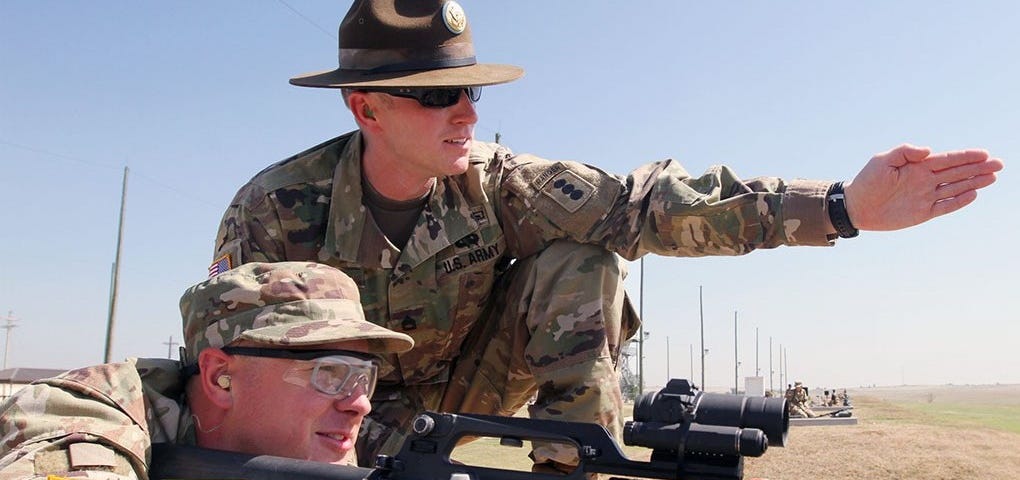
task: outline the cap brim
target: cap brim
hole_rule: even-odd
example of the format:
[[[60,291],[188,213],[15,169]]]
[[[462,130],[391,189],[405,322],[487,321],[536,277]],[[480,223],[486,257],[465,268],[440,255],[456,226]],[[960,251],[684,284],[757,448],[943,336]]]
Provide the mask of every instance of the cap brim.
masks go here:
[[[356,320],[352,318],[334,318],[265,326],[243,332],[238,338],[273,346],[315,347],[344,350],[374,354],[379,353],[399,353],[409,351],[414,345],[412,338],[404,334],[392,331],[363,320]]]
[[[420,71],[373,73],[337,69],[329,71],[306,74],[290,79],[290,83],[297,86],[325,88],[388,87],[462,87],[494,85],[513,81],[523,76],[525,72],[522,68],[510,65],[494,64],[475,64],[475,65]]]

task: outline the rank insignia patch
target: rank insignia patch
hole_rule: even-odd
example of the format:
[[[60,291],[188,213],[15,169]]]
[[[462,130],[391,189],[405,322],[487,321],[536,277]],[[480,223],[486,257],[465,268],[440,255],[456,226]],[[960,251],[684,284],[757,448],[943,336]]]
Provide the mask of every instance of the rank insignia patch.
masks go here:
[[[488,219],[484,207],[478,206],[480,207],[475,207],[470,210],[470,218],[477,222],[479,226],[486,225],[488,224]]]
[[[574,213],[586,203],[593,195],[595,187],[590,183],[571,171],[564,170],[547,180],[542,187],[542,193],[551,198],[569,212]]]

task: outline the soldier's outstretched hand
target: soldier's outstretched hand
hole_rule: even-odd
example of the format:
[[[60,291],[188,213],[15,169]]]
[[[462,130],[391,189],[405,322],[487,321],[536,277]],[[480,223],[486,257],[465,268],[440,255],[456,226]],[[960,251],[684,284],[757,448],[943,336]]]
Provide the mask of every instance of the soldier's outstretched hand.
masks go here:
[[[976,149],[934,153],[928,148],[905,144],[874,156],[850,183],[844,185],[847,210],[853,225],[860,230],[895,230],[917,225],[938,216],[953,212],[973,202],[977,196],[976,190],[990,185],[996,181],[995,173],[1003,168],[1003,161],[990,157],[988,151]]]

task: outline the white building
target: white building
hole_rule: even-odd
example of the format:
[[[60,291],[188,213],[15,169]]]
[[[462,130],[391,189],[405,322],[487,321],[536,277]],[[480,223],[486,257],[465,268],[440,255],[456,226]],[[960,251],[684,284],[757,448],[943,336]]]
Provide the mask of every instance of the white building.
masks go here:
[[[11,369],[0,370],[0,402],[5,400],[20,389],[36,380],[52,377],[65,372],[67,370],[53,369],[29,368],[9,368]]]

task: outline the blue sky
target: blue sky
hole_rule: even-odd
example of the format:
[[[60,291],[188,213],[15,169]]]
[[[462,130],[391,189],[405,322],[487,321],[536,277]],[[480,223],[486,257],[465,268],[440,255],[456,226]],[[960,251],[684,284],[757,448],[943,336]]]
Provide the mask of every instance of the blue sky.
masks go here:
[[[768,375],[768,339],[787,348],[790,374],[816,386],[1020,382],[1020,342],[1016,207],[1020,201],[1010,162],[1020,158],[1020,36],[1020,4],[1013,2],[734,2],[464,1],[480,61],[524,66],[523,80],[483,90],[476,137],[491,141],[497,131],[514,151],[585,162],[621,175],[648,161],[676,158],[694,175],[715,164],[728,164],[744,177],[765,176],[850,179],[871,155],[906,141],[944,150],[982,146],[1008,163],[999,180],[968,209],[907,231],[865,234],[831,248],[782,248],[735,258],[645,258],[644,301],[640,301],[640,263],[632,263],[628,289],[645,310],[647,384],[665,381],[667,336],[672,376],[689,376],[690,344],[698,348],[698,288],[703,286],[708,386],[726,387],[734,383],[733,315],[738,311],[740,375],[754,373],[756,327],[759,334],[758,368]],[[336,66],[336,26],[348,7],[347,1],[74,2],[0,1],[0,235],[0,316],[12,310],[17,319],[7,366],[65,368],[102,362],[111,266],[114,257],[123,167],[131,168],[113,358],[166,355],[168,338],[180,342],[178,300],[185,287],[204,279],[220,215],[239,185],[269,164],[355,127],[335,91],[290,87],[288,77]]]

